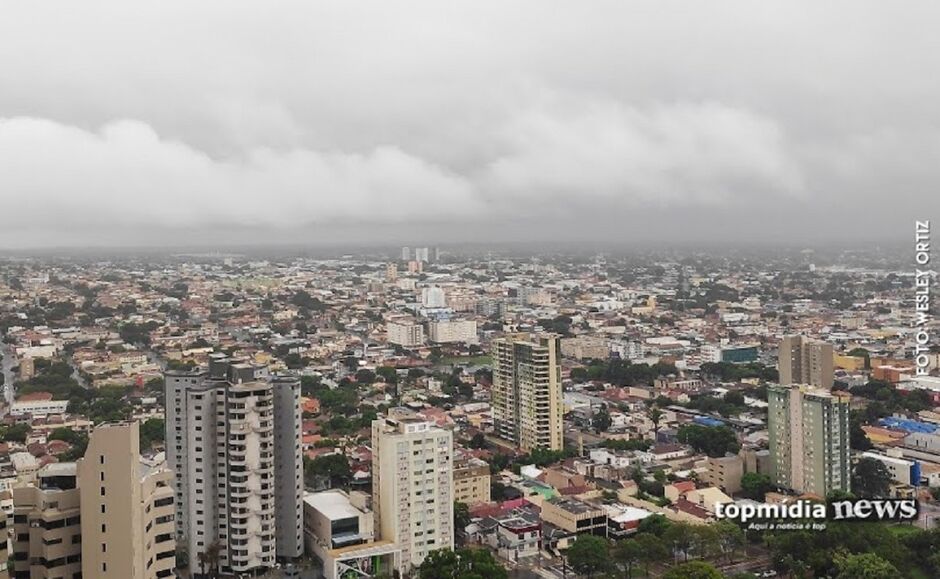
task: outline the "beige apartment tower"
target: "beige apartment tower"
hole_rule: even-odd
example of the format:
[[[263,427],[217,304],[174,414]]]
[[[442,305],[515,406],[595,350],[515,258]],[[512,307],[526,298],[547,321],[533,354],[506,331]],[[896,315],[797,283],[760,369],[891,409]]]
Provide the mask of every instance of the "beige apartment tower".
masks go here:
[[[13,578],[40,579],[83,577],[82,560],[83,539],[81,529],[80,495],[77,486],[76,463],[54,463],[45,466],[37,474],[36,485],[13,488],[14,513],[13,518]]]
[[[822,341],[810,339],[804,336],[786,336],[780,343],[778,356],[779,378],[780,384],[808,384],[818,388],[831,389],[834,381],[833,358],[833,349],[832,345]]]
[[[391,408],[386,416],[372,422],[373,456],[373,493],[374,527],[377,535],[384,541],[393,541],[401,551],[393,567],[404,575],[419,566],[430,552],[440,549],[452,549],[454,544],[453,513],[454,491],[453,468],[453,436],[451,431],[440,428],[425,418],[405,408]]]
[[[511,336],[495,340],[493,344],[493,384],[491,392],[491,401],[496,432],[498,436],[514,443],[525,452],[538,448],[554,450],[561,450],[563,446],[562,426],[563,404],[559,359],[559,338],[553,335],[536,336]]]
[[[773,385],[768,388],[768,425],[771,461],[771,479],[777,486],[824,498],[833,490],[850,491],[850,468],[849,413],[850,395],[842,392],[815,388],[805,385]]]
[[[84,458],[78,461],[77,474],[81,506],[82,576],[106,579],[154,579],[173,576],[176,558],[174,493],[172,487],[173,476],[163,460],[142,459],[139,450],[139,424],[135,421],[101,425],[92,433]]]

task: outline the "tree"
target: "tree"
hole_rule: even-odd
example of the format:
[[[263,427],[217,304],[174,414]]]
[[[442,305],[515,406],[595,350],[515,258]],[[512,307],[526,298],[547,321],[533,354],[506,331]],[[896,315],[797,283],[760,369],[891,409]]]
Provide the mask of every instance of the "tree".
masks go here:
[[[565,553],[569,564],[577,573],[591,577],[609,568],[609,545],[606,539],[590,535],[580,535]]]
[[[839,573],[835,579],[891,579],[903,576],[896,567],[884,559],[873,553],[863,553],[850,555],[836,556],[836,562]]]
[[[758,501],[763,501],[766,493],[773,489],[773,484],[769,475],[756,473],[745,473],[742,477],[741,481],[742,493],[745,497]]]
[[[655,534],[639,532],[632,540],[639,545],[642,555],[642,560],[646,576],[650,577],[650,564],[660,562],[668,558],[668,550],[663,540]],[[652,515],[653,517],[662,515]],[[645,520],[652,517],[647,517]]]
[[[487,448],[487,444],[485,436],[483,433],[477,432],[471,439],[469,443],[469,447],[475,449],[482,449]]]
[[[141,424],[139,428],[139,439],[141,451],[148,450],[152,447],[154,442],[163,442],[165,438],[165,423],[163,419],[155,418],[150,418]]]
[[[694,561],[681,564],[671,569],[661,576],[662,579],[723,579],[723,575],[712,565],[702,561]]]
[[[664,542],[668,545],[672,546],[675,557],[681,552],[683,556],[683,560],[688,561],[689,554],[695,544],[696,538],[691,527],[688,523],[680,522],[673,522],[665,532],[662,537]]]
[[[680,427],[677,437],[679,441],[691,445],[696,451],[705,453],[711,457],[722,457],[729,453],[735,453],[741,448],[734,431],[725,426],[710,427],[694,424]]]
[[[722,520],[715,524],[713,527],[717,534],[718,545],[720,550],[731,564],[734,560],[735,553],[745,545],[745,538],[743,530],[736,524],[728,520]]]
[[[616,542],[613,548],[612,558],[617,567],[621,569],[625,578],[630,579],[632,578],[633,567],[643,561],[644,554],[640,543],[633,539],[627,539]]]
[[[344,454],[331,454],[327,455],[319,456],[312,460],[305,459],[305,477],[308,482],[313,482],[315,478],[320,477],[326,478],[329,480],[331,487],[342,486],[349,482],[352,475],[348,459]]]
[[[219,567],[221,551],[221,545],[218,541],[214,541],[205,547],[205,551],[198,553],[197,557],[200,567],[201,574],[204,576],[208,575],[214,579],[218,579],[219,573]]]
[[[597,433],[606,432],[610,427],[612,421],[606,404],[602,404],[598,412],[595,413],[592,419],[592,425]]]
[[[654,441],[657,439],[660,426],[660,422],[663,416],[663,411],[655,404],[649,408],[647,412],[647,416],[653,424],[653,429],[654,435],[653,437]]]
[[[858,411],[852,411],[850,414],[849,426],[850,434],[850,446],[853,450],[864,451],[870,450],[873,446],[862,428],[862,414]]]
[[[453,507],[454,531],[462,532],[471,521],[468,505],[459,501],[455,501]]]
[[[638,527],[638,532],[641,534],[651,534],[658,537],[662,537],[666,531],[672,524],[665,516],[658,514],[653,514],[642,519]]]
[[[888,495],[892,478],[889,471],[881,461],[866,457],[857,461],[853,468],[851,482],[851,488],[856,495],[861,498],[867,498],[884,497]]]
[[[441,549],[430,552],[417,570],[418,579],[508,579],[508,574],[505,568],[495,559],[490,551],[486,549],[459,549],[455,551]]]

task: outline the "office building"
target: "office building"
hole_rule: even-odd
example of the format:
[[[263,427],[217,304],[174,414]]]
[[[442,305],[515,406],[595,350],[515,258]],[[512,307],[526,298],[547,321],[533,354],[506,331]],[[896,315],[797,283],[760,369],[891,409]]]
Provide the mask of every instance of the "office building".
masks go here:
[[[266,369],[232,360],[221,354],[210,355],[208,371],[166,372],[166,444],[168,465],[176,472],[177,540],[189,558],[190,568],[198,568],[198,557],[214,544],[219,548],[220,569],[226,573],[254,573],[273,567],[276,561],[293,559],[303,554],[302,508],[303,472],[300,432],[300,382],[295,376],[267,375]]]
[[[415,255],[414,260],[421,262],[429,262],[429,247],[419,247],[415,249]]]
[[[392,541],[401,550],[394,569],[406,575],[420,565],[429,552],[440,549],[452,549],[454,542],[453,515],[454,489],[453,464],[453,436],[451,431],[439,428],[432,422],[406,408],[391,408],[386,416],[374,421],[372,425],[373,460],[373,503],[376,531],[382,539]]]
[[[387,341],[392,344],[408,348],[420,346],[425,343],[425,339],[424,326],[414,320],[402,318],[394,321],[389,321],[386,326],[387,336]]]
[[[843,392],[812,388],[805,385],[773,385],[768,388],[768,422],[771,462],[771,478],[777,486],[825,498],[832,490],[850,490],[849,395]]]
[[[411,251],[409,247],[406,246],[401,248],[401,259],[402,261],[407,262],[411,261]]]
[[[353,575],[360,578],[384,576],[390,578],[400,557],[400,550],[394,542],[377,537],[374,528],[374,516],[371,506],[371,496],[361,492],[346,493],[338,489],[315,493],[308,493],[304,498],[304,528],[306,552],[319,560],[324,579],[336,579]]]
[[[142,460],[139,451],[139,422],[123,422],[102,425],[96,428],[90,437],[85,457],[77,462],[77,483],[81,507],[82,576],[106,579],[155,579],[172,576],[176,564],[175,513],[172,484],[173,476],[161,456],[154,460]]]
[[[787,336],[780,343],[778,358],[779,376],[780,384],[807,384],[818,388],[831,389],[834,381],[833,358],[833,348],[831,344],[817,340],[812,340],[803,336]]]
[[[51,463],[38,471],[35,485],[16,488],[12,490],[14,504],[12,557],[13,561],[12,578],[23,579],[61,577],[66,578],[83,577],[82,558],[83,541],[81,524],[80,492],[77,486],[76,463]]]
[[[545,335],[533,337],[514,336],[493,340],[493,383],[491,391],[491,403],[496,432],[501,437],[514,443],[524,451],[530,451],[537,448],[560,450],[563,446],[562,424],[563,406],[559,359],[559,341],[556,335]]]

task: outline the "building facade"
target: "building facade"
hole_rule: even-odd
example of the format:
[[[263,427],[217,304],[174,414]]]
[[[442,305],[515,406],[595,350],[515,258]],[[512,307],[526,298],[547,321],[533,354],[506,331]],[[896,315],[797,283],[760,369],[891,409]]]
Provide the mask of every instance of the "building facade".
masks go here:
[[[166,373],[166,437],[167,461],[176,474],[176,531],[178,543],[188,553],[190,568],[199,569],[198,557],[212,546],[218,547],[221,571],[228,573],[250,573],[273,567],[277,559],[292,559],[303,555],[302,507],[303,473],[300,427],[300,382],[294,376],[269,376],[264,369],[231,360],[219,353],[210,357],[208,371]]]
[[[824,498],[833,490],[850,491],[849,394],[812,388],[804,385],[773,385],[768,388],[768,424],[771,460],[771,477],[776,485],[802,493],[810,493]]]
[[[559,341],[556,335],[545,335],[534,337],[509,337],[493,340],[493,383],[491,393],[491,402],[497,435],[514,443],[525,452],[538,448],[560,450],[563,446],[562,422],[563,406],[559,359]]]
[[[778,357],[779,378],[780,384],[807,384],[817,388],[831,389],[834,381],[833,356],[833,346],[825,342],[810,339],[804,336],[787,336],[780,342]]]
[[[391,408],[386,416],[374,421],[372,427],[373,457],[373,503],[376,531],[382,539],[393,542],[400,551],[395,568],[404,575],[419,566],[430,552],[440,549],[452,549],[454,544],[453,513],[454,491],[453,458],[453,436],[451,431],[442,429],[423,417],[403,408]]]
[[[36,485],[12,489],[14,503],[12,556],[13,562],[12,577],[16,579],[41,579],[57,577],[69,578],[82,577],[82,557],[83,541],[81,525],[80,491],[77,487],[76,463],[55,463],[46,466],[38,472]]]
[[[491,502],[491,477],[489,465],[480,459],[470,457],[456,460],[454,464],[454,500],[469,505]]]
[[[474,344],[478,343],[477,326],[476,321],[470,320],[444,320],[430,322],[428,326],[429,341],[437,343],[461,343]]]
[[[172,483],[173,475],[162,460],[142,461],[139,451],[139,422],[125,422],[101,425],[92,432],[84,458],[77,462],[77,480],[81,504],[82,576],[106,579],[155,579],[173,576],[173,570],[176,564],[175,513]]]
[[[412,320],[400,320],[387,322],[387,339],[389,343],[408,348],[423,345],[425,342],[424,326]]]

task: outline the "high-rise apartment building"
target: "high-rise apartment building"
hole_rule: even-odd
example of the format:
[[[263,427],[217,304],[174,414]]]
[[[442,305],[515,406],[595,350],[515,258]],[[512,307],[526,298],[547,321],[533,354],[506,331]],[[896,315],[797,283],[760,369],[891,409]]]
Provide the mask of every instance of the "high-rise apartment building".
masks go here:
[[[452,549],[454,542],[453,515],[454,488],[453,471],[453,432],[438,427],[432,422],[406,408],[391,408],[386,416],[374,421],[372,427],[373,459],[373,503],[376,533],[384,540],[394,542],[400,550],[399,560],[394,567],[404,575],[420,565],[429,552],[440,549]]]
[[[776,485],[799,492],[825,497],[833,490],[850,490],[849,394],[815,388],[804,385],[773,385],[768,388],[768,424],[771,460],[771,478]]]
[[[491,401],[496,432],[500,437],[513,442],[523,450],[528,451],[538,448],[554,450],[561,450],[563,446],[562,426],[563,404],[559,359],[559,339],[552,334],[532,337],[512,336],[495,340],[493,344],[493,383],[491,391]]]
[[[415,247],[415,260],[421,262],[429,262],[429,255],[430,255],[428,247]]]
[[[62,577],[66,578],[83,577],[82,560],[83,541],[81,525],[80,493],[77,487],[76,463],[54,463],[45,466],[38,472],[35,486],[13,488],[14,513],[13,518],[13,568],[12,577],[19,579]]]
[[[424,326],[415,320],[408,318],[402,318],[388,322],[386,326],[387,336],[387,341],[392,344],[399,345],[406,348],[419,346],[425,344],[425,335]]]
[[[106,579],[155,579],[172,576],[176,564],[175,513],[172,483],[173,475],[161,457],[156,460],[142,460],[139,450],[139,422],[123,422],[101,425],[91,433],[85,457],[77,462],[77,481],[81,506],[82,576]]]
[[[779,376],[780,384],[808,384],[818,388],[831,389],[834,381],[833,358],[833,349],[832,345],[822,341],[810,339],[804,336],[786,336],[780,343],[778,358]]]
[[[406,262],[411,261],[411,252],[410,247],[404,246],[401,250],[401,260]]]
[[[92,432],[84,458],[75,463],[57,463],[48,465],[39,471],[35,485],[13,489],[14,513],[14,578],[58,578],[93,577],[97,579],[156,579],[174,576],[173,570],[176,565],[176,544],[174,536],[174,503],[171,473],[160,454],[154,459],[142,459],[139,450],[139,425],[136,421],[101,425]]]
[[[0,510],[0,579],[9,579],[8,565],[9,549],[9,529],[8,525],[9,521],[6,513]]]
[[[221,571],[228,573],[250,573],[273,567],[276,559],[292,559],[303,555],[302,508],[303,470],[300,440],[300,382],[295,376],[268,375],[265,369],[213,354],[207,371],[166,372],[166,442],[168,463],[176,474],[177,539],[188,555],[190,568],[197,569],[199,555],[214,545],[218,547]]]

